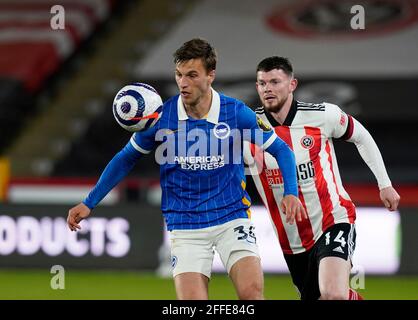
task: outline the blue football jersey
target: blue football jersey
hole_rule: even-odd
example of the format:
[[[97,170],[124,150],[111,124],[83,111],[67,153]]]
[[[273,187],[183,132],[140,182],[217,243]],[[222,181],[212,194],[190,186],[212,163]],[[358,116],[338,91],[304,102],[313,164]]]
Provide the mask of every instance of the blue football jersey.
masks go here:
[[[162,192],[162,210],[169,230],[176,229],[191,229],[207,227],[220,224],[236,218],[249,218],[250,197],[245,189],[246,182],[242,154],[242,139],[255,140],[259,138],[259,144],[270,145],[277,137],[272,129],[263,130],[257,120],[255,113],[241,101],[218,93],[212,89],[212,103],[210,110],[205,119],[194,119],[187,116],[180,96],[178,95],[168,100],[163,106],[161,118],[153,128],[143,132],[138,132],[133,135],[130,142],[135,149],[142,153],[148,153],[155,149],[156,160],[160,165],[160,177]]]
[[[243,139],[255,143],[274,156],[282,172],[284,183],[284,195],[291,194],[298,196],[295,161],[293,152],[274,132],[271,127],[262,121],[250,108],[240,101],[218,93],[212,89],[212,102],[208,115],[203,119],[189,118],[179,95],[173,97],[164,103],[161,117],[154,127],[134,134],[124,148],[114,156],[104,170],[96,185],[83,202],[92,210],[110,190],[126,176],[141,156],[155,150],[155,157],[160,166],[160,179],[162,191],[162,212],[165,218],[168,230],[181,229],[197,229],[222,224],[233,219],[249,217],[251,200],[245,189],[246,182],[243,158]]]

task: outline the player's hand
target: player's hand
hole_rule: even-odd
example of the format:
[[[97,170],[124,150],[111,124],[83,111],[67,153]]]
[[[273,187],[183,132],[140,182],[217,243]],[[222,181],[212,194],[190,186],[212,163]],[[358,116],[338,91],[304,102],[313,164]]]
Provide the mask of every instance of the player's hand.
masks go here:
[[[392,186],[389,187],[383,188],[380,192],[380,198],[383,203],[385,206],[389,211],[396,211],[400,200],[400,196]]]
[[[292,195],[286,195],[282,200],[280,205],[283,212],[285,213],[286,217],[286,222],[290,224],[293,224],[296,217],[297,221],[302,221],[302,217],[306,219],[308,218],[307,214],[302,204],[299,199],[296,196]]]
[[[81,203],[70,209],[68,215],[67,220],[67,224],[70,230],[73,231],[77,231],[77,229],[81,229],[79,222],[89,216],[91,211],[84,203]]]

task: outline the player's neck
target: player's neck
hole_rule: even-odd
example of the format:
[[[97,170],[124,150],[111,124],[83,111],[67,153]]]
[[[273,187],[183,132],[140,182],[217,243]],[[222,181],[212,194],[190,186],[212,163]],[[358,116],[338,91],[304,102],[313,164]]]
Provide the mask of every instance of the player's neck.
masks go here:
[[[202,96],[196,103],[197,104],[184,104],[184,105],[187,115],[195,119],[202,119],[206,117],[209,112],[211,106],[212,100],[212,90],[210,89],[209,88],[208,92],[203,95]]]
[[[293,101],[293,94],[289,94],[288,98],[284,103],[281,108],[280,108],[276,111],[270,111],[270,113],[275,120],[282,125],[284,123],[289,112]]]

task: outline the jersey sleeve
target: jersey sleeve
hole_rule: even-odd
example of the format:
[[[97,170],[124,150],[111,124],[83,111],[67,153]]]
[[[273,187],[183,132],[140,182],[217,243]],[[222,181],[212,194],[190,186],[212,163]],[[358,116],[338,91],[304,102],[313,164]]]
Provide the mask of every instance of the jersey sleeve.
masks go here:
[[[95,186],[88,195],[83,202],[86,206],[92,209],[125,177],[131,170],[135,164],[142,154],[135,149],[129,141],[124,148],[114,156],[112,160],[108,164],[103,171],[98,181]]]
[[[156,145],[155,138],[156,127],[151,128],[141,132],[137,132],[133,134],[130,140],[122,150],[115,155],[105,168],[100,177],[97,183],[83,202],[88,207],[92,209],[129,173],[132,169],[138,159],[144,154],[150,153]]]
[[[269,124],[266,123],[259,117],[247,106],[243,104],[238,110],[238,126],[243,132],[243,139],[252,143],[256,144],[269,153],[276,159],[283,175],[284,185],[284,196],[291,194],[297,197],[298,195],[298,190],[295,157],[293,152],[283,140],[279,138]]]
[[[354,118],[352,118],[354,125],[351,131],[351,136],[346,140],[355,144],[358,150],[361,157],[371,170],[375,176],[378,182],[379,189],[381,190],[387,187],[392,186],[391,181],[389,177],[380,151],[376,143],[371,135],[365,127],[358,121]]]
[[[157,130],[157,126],[153,126],[155,127],[150,128],[147,130],[139,132],[135,132],[132,136],[129,142],[132,146],[134,149],[143,154],[147,154],[151,152],[156,146],[156,142],[155,137]]]
[[[256,115],[254,111],[244,104],[241,104],[237,109],[237,120],[238,128],[241,130],[243,139],[259,146],[266,150],[276,139],[279,139],[269,124],[265,123],[261,118]]]
[[[341,139],[345,140],[351,138],[352,131],[350,135],[350,128],[352,128],[352,118],[340,109],[337,105],[325,103],[325,132],[327,133],[328,137]]]
[[[291,194],[298,197],[298,186],[296,168],[295,156],[293,152],[290,148],[284,141],[279,138],[272,143],[266,150],[269,153],[274,156],[277,162],[282,173],[283,178],[284,182],[284,196]]]

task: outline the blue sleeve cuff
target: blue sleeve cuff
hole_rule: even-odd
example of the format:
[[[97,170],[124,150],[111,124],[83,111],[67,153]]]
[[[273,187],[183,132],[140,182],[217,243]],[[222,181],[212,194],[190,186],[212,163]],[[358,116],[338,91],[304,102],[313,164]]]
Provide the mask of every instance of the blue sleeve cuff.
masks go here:
[[[90,210],[94,209],[95,206],[94,205],[90,203],[89,198],[87,198],[81,202],[83,203],[83,204],[87,206]]]
[[[266,151],[273,155],[277,161],[284,180],[284,196],[292,194],[298,198],[298,183],[297,178],[295,157],[293,152],[285,142],[279,138],[274,140],[270,146],[266,148]]]

